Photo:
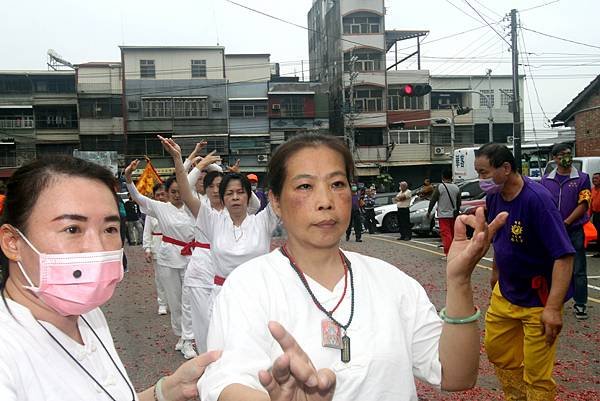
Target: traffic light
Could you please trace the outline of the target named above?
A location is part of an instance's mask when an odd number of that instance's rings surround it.
[[[402,96],[411,97],[416,96],[418,97],[423,96],[431,92],[432,88],[429,84],[406,84],[400,87],[400,91]]]

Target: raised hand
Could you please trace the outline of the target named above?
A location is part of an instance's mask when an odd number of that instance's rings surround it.
[[[140,161],[137,159],[135,159],[127,166],[124,172],[124,175],[127,183],[131,184],[133,182],[132,179],[132,172],[136,170],[138,166]]]
[[[202,170],[211,164],[216,163],[221,161],[221,160],[220,156],[216,155],[216,150],[214,150],[204,157],[197,163],[196,168],[198,168]]]
[[[282,348],[284,354],[277,359],[270,370],[259,372],[259,380],[268,393],[271,401],[331,401],[335,392],[336,380],[335,374],[329,369],[322,369],[317,371],[308,356],[289,333],[279,323],[269,322],[269,329],[272,335]]]
[[[181,159],[181,149],[179,145],[171,138],[165,138],[159,135],[156,136],[160,139],[164,149],[175,159]]]
[[[454,238],[448,254],[447,271],[448,278],[466,278],[470,279],[472,271],[481,258],[487,253],[494,235],[505,223],[509,214],[505,212],[498,214],[492,222],[488,225],[486,221],[483,208],[481,207],[476,210],[475,215],[461,215],[456,220]],[[467,226],[473,227],[474,231],[471,241],[467,239],[466,230]]]
[[[229,166],[228,172],[235,173],[240,173],[240,159],[237,159],[233,166]]]
[[[193,152],[194,156],[198,155],[201,151],[208,143],[207,141],[203,140],[199,142],[198,142],[195,147]]]

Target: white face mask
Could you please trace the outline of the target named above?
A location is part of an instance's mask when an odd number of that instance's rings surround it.
[[[257,185],[253,184],[252,186],[251,184],[251,188],[253,192],[257,190]]]
[[[112,296],[118,282],[122,280],[124,271],[122,263],[123,249],[112,251],[83,253],[49,254],[39,252],[33,245],[19,230],[15,228],[23,239],[38,256],[39,260],[39,285],[35,287],[19,260],[17,263],[29,286],[24,286],[47,305],[63,316],[82,315],[106,303]]]

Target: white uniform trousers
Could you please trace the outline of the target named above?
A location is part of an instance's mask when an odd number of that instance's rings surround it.
[[[167,302],[166,293],[163,285],[162,280],[159,275],[158,266],[155,259],[154,261],[153,259],[153,264],[155,276],[155,282],[157,293],[157,302],[159,306],[168,306]]]
[[[182,286],[181,311],[181,337],[185,340],[194,340],[194,333],[192,327],[193,322],[192,317],[192,313],[191,300],[192,296],[189,290],[190,288],[186,286]],[[183,281],[183,275],[182,277],[182,283]]]
[[[207,337],[210,320],[210,304],[212,288],[198,287],[189,287],[185,286],[184,288],[188,290],[191,296],[192,323],[192,327],[196,344],[196,348],[199,354],[207,352]]]
[[[185,269],[178,269],[167,267],[163,265],[158,265],[159,276],[163,284],[170,313],[172,329],[174,334],[178,337],[182,337],[182,286]]]

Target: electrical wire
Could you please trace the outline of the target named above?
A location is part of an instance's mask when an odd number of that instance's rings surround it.
[[[544,7],[548,5],[554,4],[559,2],[561,0],[555,0],[553,1],[547,2],[539,5],[528,8],[521,10],[519,10],[519,13],[521,13],[533,10],[539,8]]]
[[[585,43],[572,40],[544,33],[533,29],[527,28],[521,25],[521,29],[523,29],[540,35],[552,38],[558,40],[566,42],[580,45],[592,48],[600,49],[600,46],[597,46]]]

